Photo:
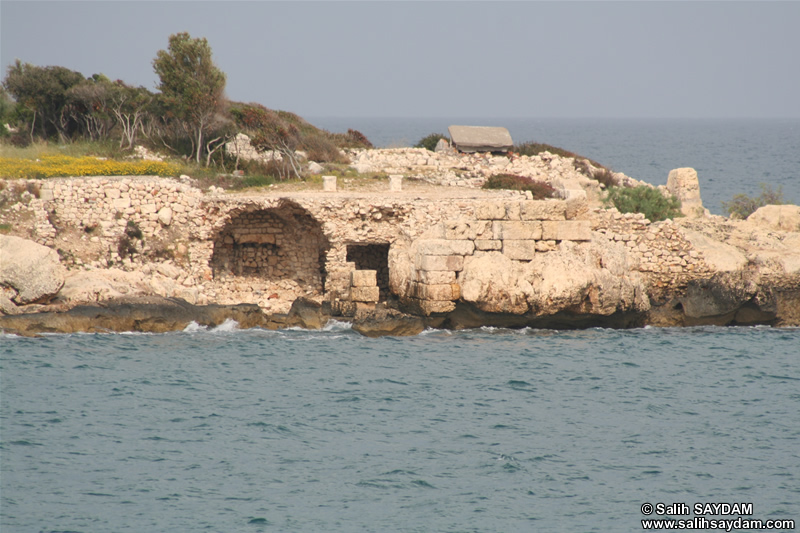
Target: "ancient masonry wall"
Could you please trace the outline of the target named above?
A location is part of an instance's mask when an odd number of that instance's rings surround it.
[[[653,290],[651,294],[657,297],[660,293],[672,292],[683,287],[692,279],[707,276],[711,270],[704,260],[701,252],[697,251],[685,237],[680,227],[670,220],[652,223],[641,214],[623,214],[613,210],[599,210],[592,215],[592,228],[598,235],[615,242],[624,242],[629,255],[633,260],[634,268],[647,275]]]
[[[287,302],[299,296],[338,295],[346,299],[353,286],[353,270],[377,270],[376,282],[385,298],[390,284],[395,293],[419,305],[424,312],[448,311],[460,296],[458,277],[466,257],[499,252],[516,261],[530,261],[535,254],[547,254],[563,241],[586,242],[590,240],[624,241],[635,268],[658,286],[680,283],[709,272],[699,253],[683,238],[680,229],[669,221],[652,224],[639,215],[624,215],[611,211],[588,212],[585,199],[533,201],[516,194],[493,200],[469,199],[435,199],[400,197],[360,198],[341,195],[241,196],[214,193],[208,194],[176,180],[151,177],[53,179],[40,181],[40,198],[30,202],[37,220],[35,240],[58,249],[67,234],[78,235],[83,247],[68,267],[90,269],[112,267],[172,278],[173,284],[151,283],[164,288],[164,296],[180,296],[201,303],[256,303],[269,309],[272,298]],[[400,256],[410,259],[411,276],[403,286],[387,283]],[[141,233],[129,254],[120,254],[120,244],[133,224]]]

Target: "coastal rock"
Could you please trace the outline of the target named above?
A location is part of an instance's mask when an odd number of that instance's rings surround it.
[[[800,232],[800,206],[794,205],[769,205],[759,208],[745,220],[755,225],[771,229],[789,232]]]
[[[631,270],[623,245],[604,246],[592,244],[581,245],[563,242],[556,251],[534,255],[530,262],[513,261],[504,253],[490,252],[478,257],[467,258],[459,278],[461,285],[461,300],[470,303],[483,312],[517,314],[552,315],[562,312],[608,316],[619,311],[646,311],[649,306],[643,279]]]
[[[112,268],[100,270],[70,272],[65,278],[65,282],[57,297],[57,302],[67,305],[75,305],[83,303],[100,302],[117,298],[154,294],[146,284],[144,275],[139,272],[126,272],[119,269]]]
[[[17,305],[46,302],[53,298],[63,286],[65,277],[65,270],[60,263],[58,254],[55,250],[28,240],[12,236],[0,235],[0,285],[12,288],[16,291],[16,295],[11,298]]]
[[[321,304],[312,300],[305,298],[298,298],[293,303],[287,317],[287,325],[307,329],[321,329],[330,317],[325,315]]]
[[[311,174],[320,174],[324,171],[324,167],[318,163],[317,162],[311,161],[308,165],[308,172]]]
[[[691,243],[696,250],[702,253],[706,263],[715,271],[722,272],[730,272],[742,269],[748,262],[746,255],[737,247],[721,242],[699,232],[684,228],[683,232],[685,236]]]
[[[685,216],[694,218],[698,217],[702,217],[705,213],[702,203],[698,178],[697,173],[694,168],[678,168],[669,172],[667,183],[667,190],[681,202],[681,211]]]
[[[369,337],[394,336],[412,336],[421,333],[425,328],[425,321],[420,317],[403,313],[399,311],[391,309],[379,309],[364,313],[360,313],[354,318],[352,329],[362,335]]]
[[[41,333],[114,332],[134,331],[138,332],[161,333],[171,331],[181,331],[193,322],[202,326],[215,327],[228,320],[235,320],[241,328],[250,328],[268,325],[268,319],[256,305],[243,304],[230,306],[219,305],[195,306],[183,300],[171,298],[148,297],[144,298],[125,298],[108,301],[101,304],[78,306],[64,312],[52,312],[32,313],[0,317],[0,330],[28,336]]]

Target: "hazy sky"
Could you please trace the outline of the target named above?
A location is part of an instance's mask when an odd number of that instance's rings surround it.
[[[308,117],[602,117],[800,117],[800,2],[518,2],[260,1],[1,1],[0,6],[0,52],[4,74],[16,58],[39,66],[61,65],[88,75],[99,73],[154,90],[157,80],[151,65],[157,51],[167,47],[169,34],[183,31],[209,40],[217,64],[227,75],[227,94],[233,100],[259,102],[271,108],[289,110]]]

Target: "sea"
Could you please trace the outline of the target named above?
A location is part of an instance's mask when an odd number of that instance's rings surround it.
[[[192,324],[183,331],[163,334],[47,334],[31,339],[0,332],[0,532],[60,532],[600,532],[641,530],[653,520],[695,520],[690,525],[727,530],[749,528],[752,521],[800,520],[800,328],[722,327],[556,330],[482,328],[462,331],[428,330],[415,337],[370,339],[353,332],[348,324],[332,321],[322,331],[241,329],[232,321],[211,329]],[[663,184],[670,168],[694,165],[700,176],[704,203],[739,192],[757,194],[760,180],[800,200],[797,182],[799,121],[603,121],[582,124],[578,121],[484,122],[509,127],[514,138],[547,142],[585,155],[639,179]],[[334,132],[357,128],[379,145],[394,145],[445,129],[450,124],[352,121],[342,126],[311,121]]]

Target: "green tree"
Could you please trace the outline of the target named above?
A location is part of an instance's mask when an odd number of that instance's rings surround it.
[[[0,137],[8,136],[10,132],[5,125],[13,126],[15,122],[15,108],[16,104],[3,86],[0,86]]]
[[[66,93],[66,107],[70,115],[76,123],[80,132],[91,140],[98,140],[107,138],[114,124],[114,120],[110,112],[109,104],[113,87],[112,82],[105,76],[101,74],[96,74],[91,77],[70,88]]]
[[[18,105],[26,111],[23,117],[30,121],[30,134],[32,140],[38,122],[43,136],[47,138],[56,132],[62,141],[67,140],[69,134],[76,126],[67,106],[69,89],[84,81],[84,77],[78,72],[59,66],[40,67],[27,63],[23,64],[18,60],[9,69],[3,84],[8,92],[14,97]]]
[[[137,131],[142,129],[154,98],[153,94],[144,87],[131,87],[118,79],[111,88],[108,106],[121,130],[120,143],[120,149],[127,142],[127,148],[132,148],[136,138]]]
[[[165,106],[183,126],[190,137],[194,159],[199,163],[203,152],[206,148],[204,138],[214,126],[226,102],[224,94],[226,75],[213,64],[211,48],[205,38],[194,39],[186,32],[170,35],[168,50],[159,50],[153,62],[153,67],[160,80],[159,88]]]

